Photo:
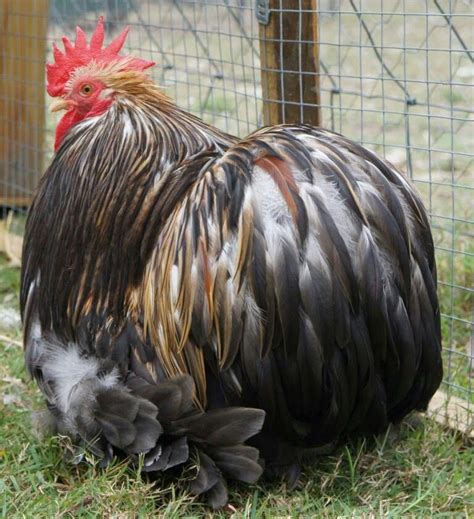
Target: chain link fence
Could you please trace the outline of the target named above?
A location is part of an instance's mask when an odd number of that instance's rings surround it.
[[[473,163],[474,157],[473,92],[474,67],[473,56],[474,10],[470,0],[218,0],[36,0],[28,13],[21,8],[22,2],[13,3],[14,23],[9,26],[6,37],[22,33],[25,24],[45,25],[44,35],[35,32],[27,39],[51,60],[51,43],[67,33],[71,38],[76,24],[91,32],[100,14],[105,16],[110,37],[126,25],[132,26],[127,49],[140,57],[156,60],[155,79],[182,106],[225,131],[243,136],[262,125],[261,31],[270,17],[298,12],[300,27],[308,15],[315,19],[319,41],[319,93],[321,124],[345,135],[375,150],[409,175],[421,193],[431,217],[437,253],[445,367],[444,389],[464,400],[470,412],[474,404],[472,377],[474,372],[473,313],[474,245]],[[25,210],[39,174],[51,155],[56,118],[44,115],[43,84],[16,76],[18,58],[8,54],[7,46],[2,46],[2,80],[14,85],[0,97],[3,106],[4,146],[0,162],[2,170],[0,194],[4,210],[13,209],[18,216]],[[34,91],[34,97],[24,102],[23,110],[34,108],[34,116],[17,122],[14,109],[15,97],[21,87]],[[24,70],[44,64],[41,54],[35,60],[21,52]],[[301,117],[312,107],[302,95],[299,99]],[[279,70],[283,74],[308,74],[301,61],[297,70]],[[21,159],[12,160],[8,150],[21,145]],[[19,144],[21,136],[27,137],[27,142]],[[302,44],[299,38],[292,43],[296,46]]]

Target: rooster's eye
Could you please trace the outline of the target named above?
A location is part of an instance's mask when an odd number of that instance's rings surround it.
[[[80,93],[84,96],[88,96],[92,94],[93,89],[92,85],[88,84],[83,84],[80,89]]]

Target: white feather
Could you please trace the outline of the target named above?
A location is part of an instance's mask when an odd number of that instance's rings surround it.
[[[67,413],[70,407],[74,392],[80,383],[87,380],[96,379],[98,386],[105,389],[113,386],[117,384],[119,380],[118,374],[115,368],[110,372],[102,376],[98,375],[100,367],[99,359],[81,354],[78,345],[71,343],[64,347],[63,345],[48,343],[45,346],[44,356],[43,375],[45,379],[54,383],[56,405],[61,412]]]

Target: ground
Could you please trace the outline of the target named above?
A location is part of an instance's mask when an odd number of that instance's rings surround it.
[[[318,458],[304,470],[300,489],[288,493],[284,484],[263,482],[256,485],[236,485],[231,487],[229,507],[215,516],[227,516],[234,513],[239,517],[315,516],[320,517],[353,516],[401,516],[409,513],[416,516],[449,515],[468,517],[474,512],[474,450],[467,440],[422,415],[414,415],[379,438],[358,442],[341,448],[331,455]],[[154,484],[144,480],[137,469],[118,461],[105,470],[98,468],[93,458],[75,466],[67,457],[69,442],[64,438],[39,436],[38,413],[44,406],[36,386],[28,378],[24,369],[18,313],[19,270],[8,266],[4,257],[0,257],[0,445],[0,512],[2,517],[139,517],[155,514],[171,517],[198,517],[209,512],[198,500],[186,494],[182,485],[172,486],[164,480]]]

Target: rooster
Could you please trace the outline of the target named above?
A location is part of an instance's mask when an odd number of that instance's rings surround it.
[[[100,19],[89,43],[79,27],[74,44],[64,37],[64,52],[54,46],[54,63],[47,66],[48,92],[54,99],[51,110],[67,110],[56,129],[55,156],[42,178],[28,215],[23,253],[21,295],[26,365],[44,395],[58,430],[84,443],[106,461],[117,453],[144,458],[144,471],[173,473],[190,463],[194,468],[191,492],[204,495],[215,508],[227,501],[226,479],[255,482],[264,470],[297,481],[301,458],[308,450],[330,446],[351,436],[376,434],[414,409],[424,410],[442,380],[440,325],[433,243],[427,216],[419,196],[404,175],[376,154],[336,133],[306,125],[284,125],[262,128],[242,140],[213,128],[175,105],[152,81],[146,71],[154,62],[120,54],[128,29],[104,48],[104,19]]]

